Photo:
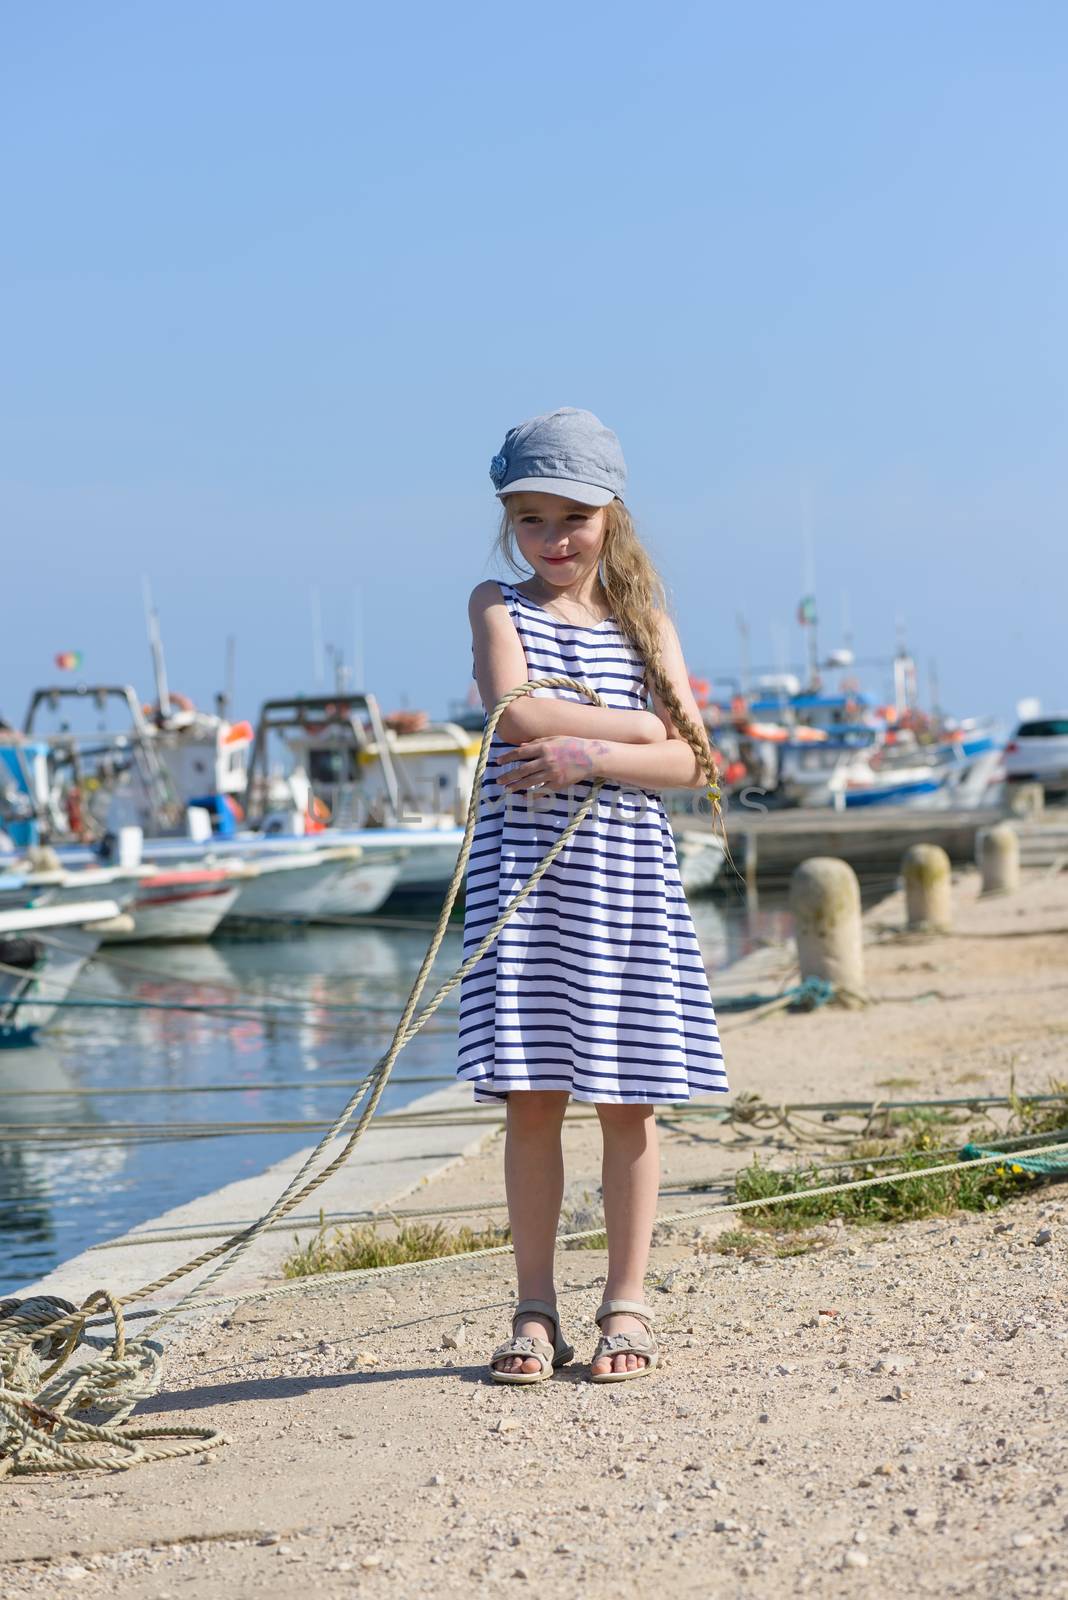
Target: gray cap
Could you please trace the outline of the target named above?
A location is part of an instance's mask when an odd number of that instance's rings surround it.
[[[525,491],[551,493],[596,507],[608,505],[616,496],[622,499],[626,481],[626,468],[618,437],[587,410],[563,408],[531,419],[508,431],[500,452],[492,460],[489,472],[498,496]]]

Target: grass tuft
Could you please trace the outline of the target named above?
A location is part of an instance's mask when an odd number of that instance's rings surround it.
[[[756,1206],[746,1214],[750,1227],[800,1230],[835,1217],[856,1224],[895,1223],[964,1210],[992,1211],[1034,1185],[1036,1177],[1014,1164],[1010,1153],[1001,1164],[978,1167],[969,1163],[948,1172],[828,1195],[808,1196],[786,1205]],[[872,1165],[854,1166],[835,1172],[809,1165],[786,1172],[772,1171],[756,1161],[736,1179],[735,1195],[738,1200],[758,1200],[860,1178],[875,1177],[885,1170]],[[932,1163],[928,1149],[916,1148],[900,1154],[898,1170],[920,1169]]]
[[[475,1230],[465,1225],[452,1231],[439,1222],[417,1221],[399,1225],[394,1235],[382,1236],[373,1224],[335,1229],[331,1237],[323,1227],[306,1246],[299,1246],[283,1265],[283,1275],[290,1279],[325,1273],[395,1265],[461,1254],[506,1243],[510,1237],[509,1229],[487,1225],[483,1230]]]

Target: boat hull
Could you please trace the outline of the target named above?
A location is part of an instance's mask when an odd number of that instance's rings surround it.
[[[133,921],[132,929],[105,932],[104,943],[167,942],[210,939],[237,899],[242,885],[229,877],[221,875],[217,881],[166,884],[153,887],[151,879],[130,909]]]
[[[37,1032],[52,1021],[85,965],[95,953],[101,941],[101,932],[91,926],[74,925],[62,927],[45,942],[35,941],[41,951],[39,963],[21,975],[6,966],[0,970],[0,1047],[17,1047],[32,1043]]]

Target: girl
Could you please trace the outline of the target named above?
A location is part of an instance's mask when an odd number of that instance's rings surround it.
[[[606,780],[593,811],[461,985],[458,1076],[473,1083],[476,1102],[506,1102],[505,1180],[520,1295],[510,1338],[494,1352],[489,1370],[495,1382],[531,1383],[548,1377],[575,1354],[561,1334],[554,1289],[554,1248],[563,1192],[561,1125],[569,1096],[596,1105],[603,1136],[602,1180],[609,1263],[591,1379],[620,1382],[652,1371],[658,1348],[642,1289],[659,1191],[655,1107],[728,1090],[715,1017],[659,789],[715,784],[715,770],[661,583],[621,500],[627,474],[617,437],[590,413],[566,407],[511,429],[490,471],[503,511],[498,547],[523,585],[494,580],[478,583],[469,600],[475,677],[486,709],[527,679],[563,673],[599,691],[604,709],[565,689],[540,689],[511,703],[495,731],[467,873],[464,949],[468,955],[532,872],[598,778]]]

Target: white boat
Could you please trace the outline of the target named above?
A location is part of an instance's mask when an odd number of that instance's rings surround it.
[[[388,725],[412,713],[384,718],[373,695],[340,689],[335,696],[267,701],[262,705],[249,762],[245,809],[262,834],[292,839],[313,828],[322,842],[360,845],[367,853],[402,847],[407,852],[393,891],[396,896],[440,896],[453,875],[461,841],[482,737],[450,721],[405,729]],[[268,767],[272,739],[285,748],[285,770]]]
[[[122,911],[137,897],[143,870],[118,867],[36,868],[21,862],[9,871],[0,872],[0,909],[27,909],[45,906],[71,905],[105,898],[116,901]]]
[[[97,900],[69,906],[42,907],[0,911],[0,1046],[29,1044],[38,1030],[50,1022],[87,961],[95,954],[106,926],[122,920],[116,900]]]
[[[325,894],[311,920],[328,921],[336,918],[371,914],[379,909],[393,892],[401,877],[408,860],[407,849],[394,848],[368,852],[364,846],[356,846],[361,858],[328,884]]]
[[[209,939],[236,901],[243,887],[243,876],[231,867],[179,867],[173,870],[157,871],[142,878],[130,911],[133,926],[106,933],[104,943],[193,940]]]
[[[230,921],[309,922],[321,917],[376,910],[389,895],[400,869],[400,856],[378,862],[365,862],[360,847],[332,847],[292,853],[268,852],[243,860],[243,885],[230,914]]]

